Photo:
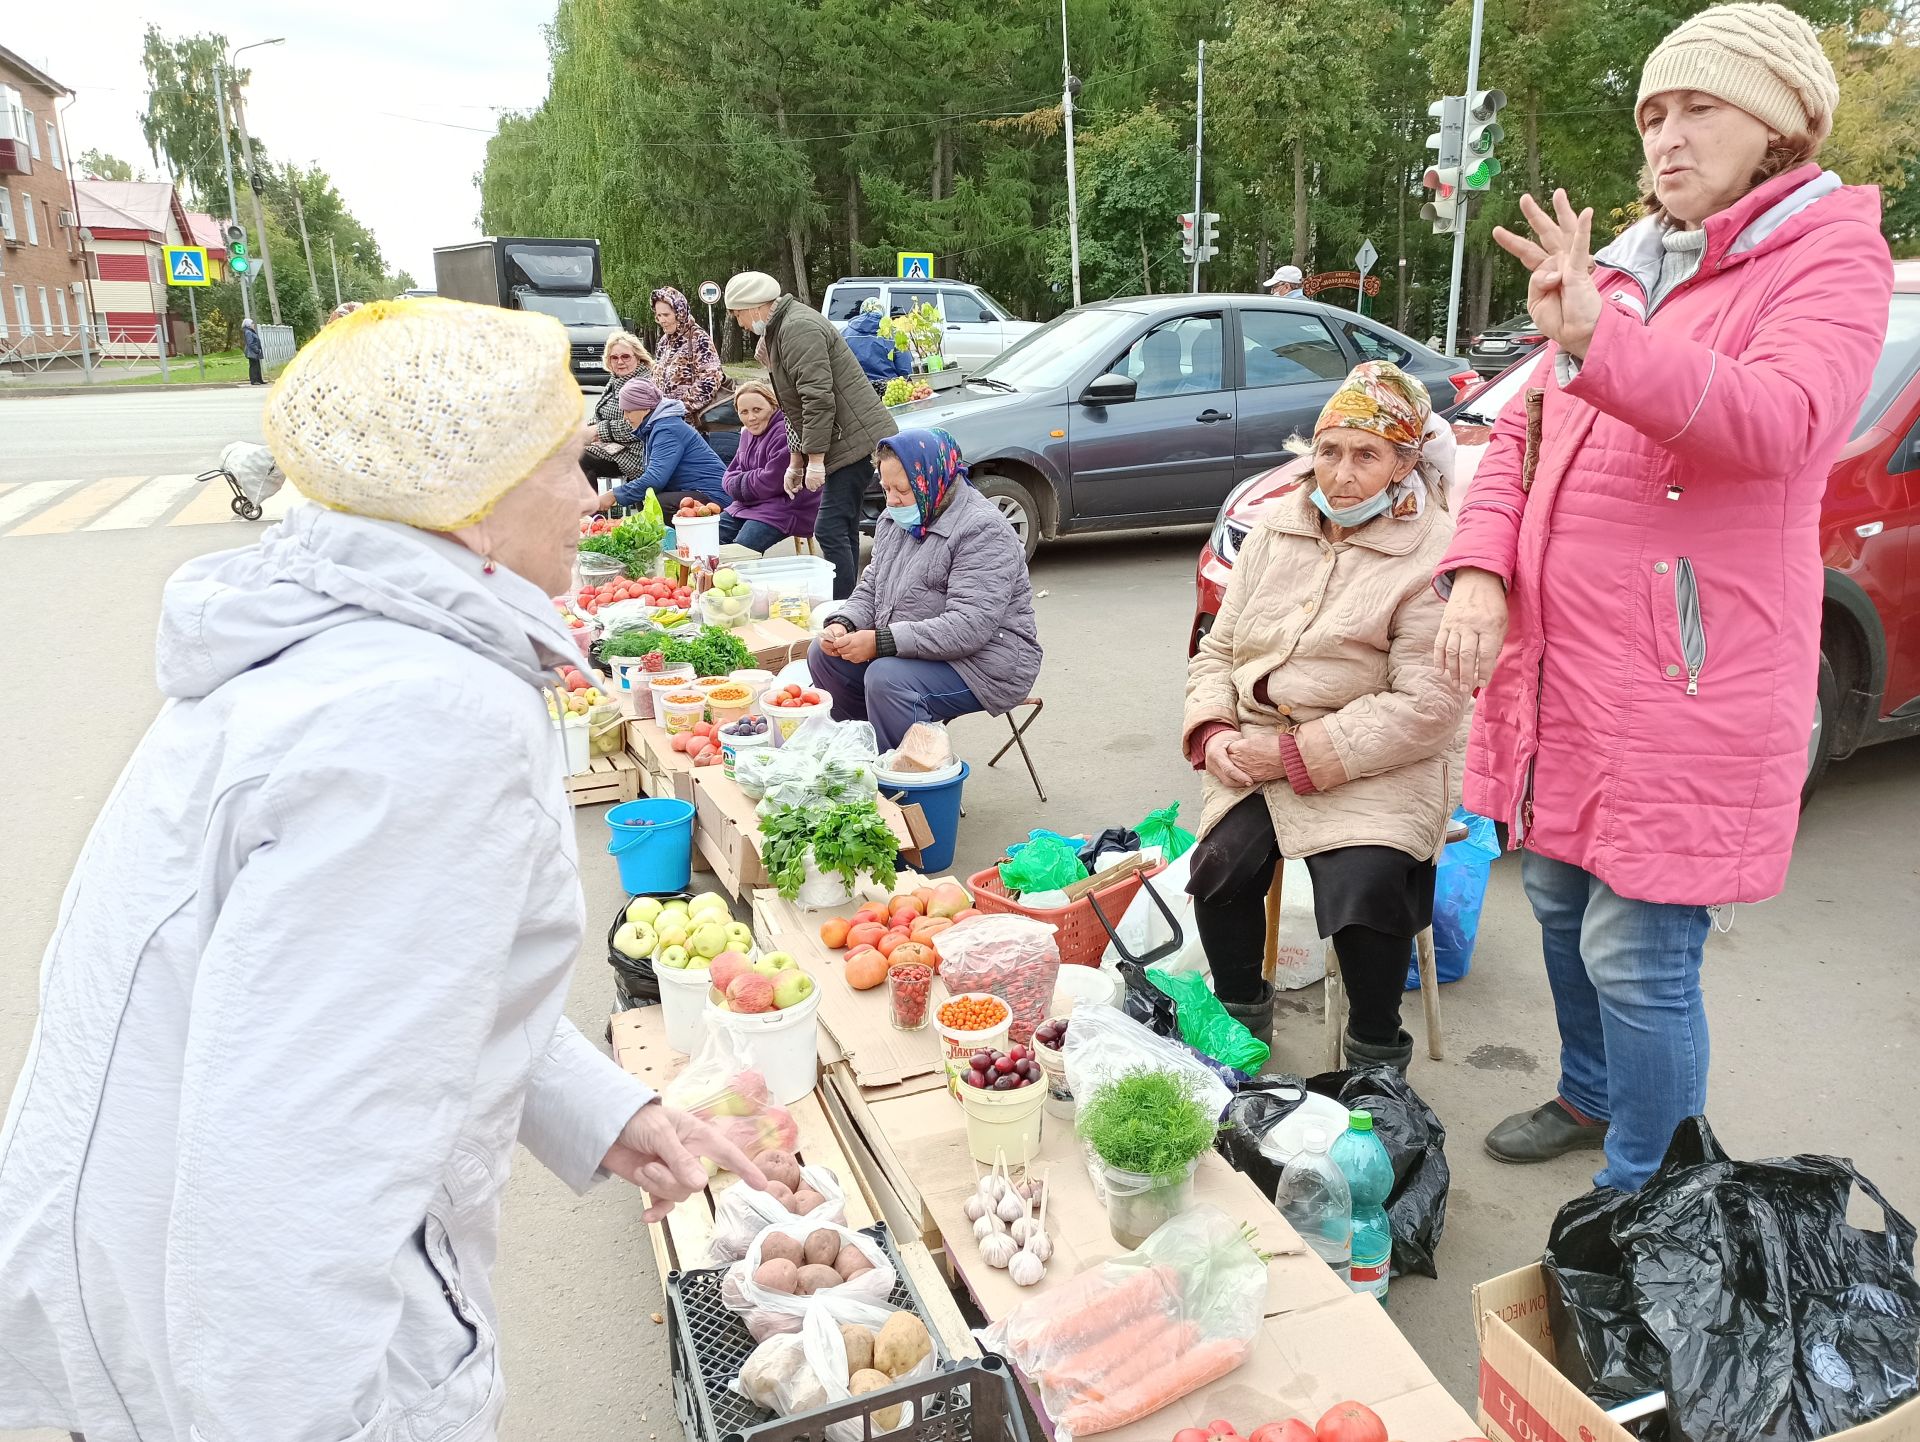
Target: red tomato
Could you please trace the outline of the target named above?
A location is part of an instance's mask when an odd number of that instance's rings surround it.
[[[908,934],[903,931],[887,930],[874,945],[883,957],[890,957],[896,948],[909,942]]]
[[[1215,1436],[1237,1436],[1237,1429],[1234,1424],[1223,1419],[1216,1419],[1208,1424],[1208,1433]]]
[[[1388,1432],[1382,1421],[1370,1408],[1356,1401],[1346,1401],[1335,1405],[1315,1424],[1314,1432],[1318,1442],[1388,1442]]]
[[[1208,1442],[1210,1434],[1201,1429],[1188,1427],[1180,1430],[1174,1435],[1173,1442]]]
[[[865,946],[877,947],[887,933],[886,928],[878,922],[861,922],[849,930],[849,945],[854,947]]]
[[[1258,1428],[1250,1435],[1248,1442],[1316,1442],[1316,1435],[1312,1427],[1299,1418],[1289,1418],[1284,1420],[1265,1424]]]

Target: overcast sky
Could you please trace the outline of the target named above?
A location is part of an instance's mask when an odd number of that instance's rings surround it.
[[[181,3],[177,0],[101,0],[93,5],[0,5],[0,42],[76,92],[66,117],[69,142],[76,154],[96,146],[158,176],[138,128],[146,87],[139,54],[147,22],[171,36],[218,30],[233,48],[282,35],[287,43],[246,52],[239,64],[252,72],[246,99],[249,130],[280,159],[323,166],[357,216],[373,230],[391,267],[409,269],[422,285],[432,285],[432,249],[477,234],[477,175],[498,109],[532,107],[544,97],[548,62],[542,27],[553,15],[553,0],[271,0],[264,4]]]

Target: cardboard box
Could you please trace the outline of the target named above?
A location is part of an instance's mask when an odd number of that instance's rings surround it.
[[[757,667],[777,673],[792,661],[804,659],[812,639],[811,632],[791,622],[777,619],[748,622],[736,630],[736,635],[754,655]]]
[[[1477,1409],[1480,1430],[1492,1442],[1635,1442],[1631,1434],[1608,1418],[1605,1411],[1559,1371],[1549,1318],[1546,1280],[1543,1268],[1536,1262],[1480,1284],[1473,1289],[1472,1306],[1481,1349]],[[1912,1442],[1920,1437],[1920,1400],[1911,1401],[1870,1422],[1831,1435],[1853,1442]]]
[[[760,856],[761,841],[756,804],[718,766],[696,768],[692,774],[692,799],[696,808],[695,843],[725,890],[737,899],[745,899],[752,888],[765,885],[769,880]]]
[[[650,797],[671,797],[692,802],[694,765],[690,757],[671,749],[670,738],[656,720],[634,720],[627,723],[628,749],[639,765],[642,789]]]

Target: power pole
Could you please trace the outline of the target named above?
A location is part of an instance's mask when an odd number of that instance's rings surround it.
[[[241,87],[233,87],[232,102],[242,144],[243,158],[248,175],[252,206],[273,323],[279,325],[282,321],[263,210],[260,202],[259,183],[253,160],[249,133],[246,125]]]
[[[238,212],[228,130],[229,124],[225,78],[221,60],[217,56],[214,62],[214,76],[217,93],[221,144],[229,206],[229,224],[238,224]],[[242,291],[243,315],[250,320],[253,316],[251,301],[252,271],[250,267],[242,275]]]
[[[1068,44],[1066,0],[1061,0],[1063,64],[1063,109],[1066,144],[1066,175],[1073,302],[1077,308],[1082,302],[1079,242],[1077,220],[1077,197],[1073,100],[1081,85],[1071,72]]]
[[[334,236],[330,232],[327,238],[336,308],[342,303]]]
[[[1470,211],[1464,193],[1461,198],[1461,212],[1454,235],[1448,303],[1445,354],[1452,355],[1455,349],[1466,229]],[[1473,4],[1465,98],[1465,103],[1470,103],[1477,92],[1478,71],[1485,0],[1475,0]]]
[[[1206,117],[1206,39],[1200,42],[1200,59],[1194,70],[1194,227],[1200,227],[1200,138],[1202,134],[1202,122]],[[1200,253],[1204,249],[1197,229],[1194,238],[1194,294],[1200,294]]]
[[[304,220],[304,215],[297,176],[290,163],[286,168],[286,178],[292,195],[310,282],[310,289],[317,310],[321,308],[321,300],[308,233]]]

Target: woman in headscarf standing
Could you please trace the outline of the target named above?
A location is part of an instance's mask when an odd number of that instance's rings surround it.
[[[1454,530],[1445,502],[1453,441],[1419,380],[1382,361],[1359,365],[1317,418],[1309,478],[1264,511],[1240,549],[1217,621],[1190,662],[1182,740],[1189,763],[1205,772],[1205,804],[1190,867],[1195,917],[1221,1003],[1264,1040],[1271,1038],[1272,985],[1263,979],[1266,894],[1282,857],[1303,858],[1312,876],[1318,931],[1331,940],[1351,1004],[1344,1047],[1351,1062],[1407,1067],[1413,1042],[1400,1025],[1400,1006],[1414,939],[1432,921],[1435,869],[1456,789],[1448,762],[1457,742],[1465,702],[1431,655],[1443,610],[1430,577]]]
[[[809,651],[809,670],[815,682],[831,694],[836,718],[871,721],[883,751],[896,747],[911,725],[982,711],[1000,715],[1028,697],[1042,662],[1023,544],[1004,517],[970,482],[957,445],[944,430],[908,430],[878,441],[876,465],[888,508],[877,528],[872,559],[849,598],[831,605],[831,618]]]
[[[665,286],[651,292],[652,311],[662,335],[651,356],[652,380],[665,397],[681,402],[689,416],[696,420],[707,407],[731,392],[732,386],[711,338],[694,319],[687,297],[675,287]]]
[[[1875,190],[1849,187],[1811,161],[1830,130],[1839,88],[1818,36],[1805,20],[1775,3],[1713,6],[1679,25],[1645,62],[1634,113],[1646,164],[1646,217],[1589,260],[1591,218],[1556,191],[1552,213],[1523,199],[1535,241],[1500,230],[1495,237],[1530,270],[1529,311],[1549,342],[1528,387],[1497,423],[1439,574],[1451,588],[1439,655],[1462,688],[1482,684],[1464,788],[1468,806],[1508,825],[1541,934],[1562,1048],[1556,1097],[1502,1121],[1485,1143],[1499,1161],[1534,1162],[1605,1144],[1597,1185],[1637,1190],[1661,1163],[1677,1123],[1705,1109],[1709,1047],[1700,973],[1712,906],[1771,898],[1785,885],[1815,720],[1824,578],[1818,518],[1829,469],[1854,423],[1888,326],[1892,271]]]

